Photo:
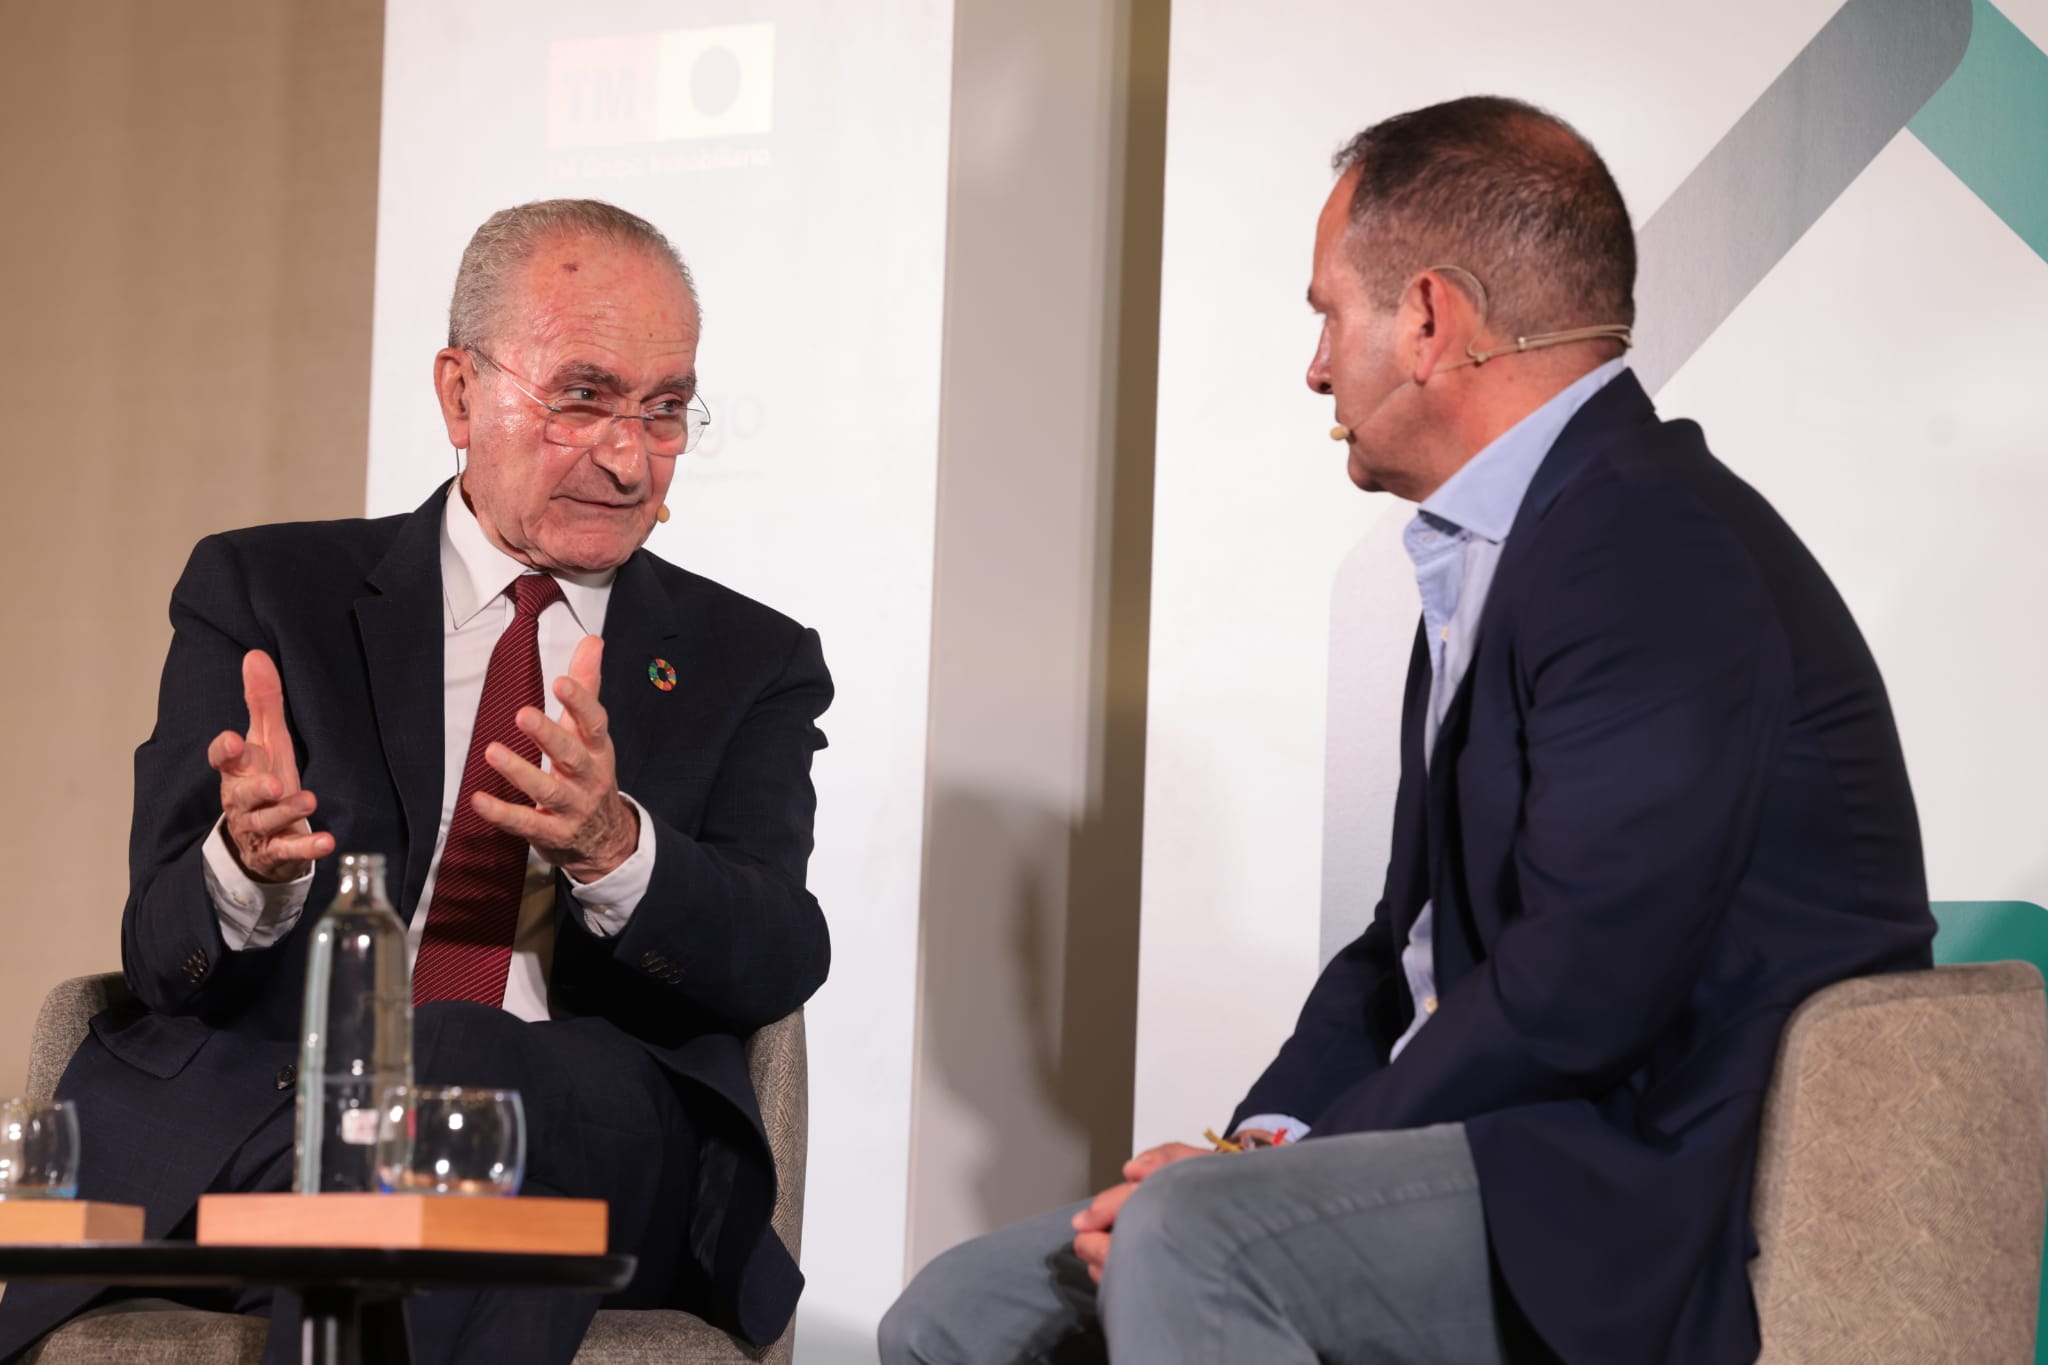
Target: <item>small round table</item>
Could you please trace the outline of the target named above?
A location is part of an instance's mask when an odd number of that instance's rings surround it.
[[[629,1255],[577,1255],[354,1248],[237,1247],[174,1242],[18,1244],[0,1246],[0,1283],[15,1281],[150,1287],[275,1287],[297,1291],[303,1305],[302,1365],[357,1365],[367,1357],[381,1365],[411,1365],[401,1301],[411,1295],[447,1288],[501,1288],[611,1293],[628,1286],[637,1264]]]

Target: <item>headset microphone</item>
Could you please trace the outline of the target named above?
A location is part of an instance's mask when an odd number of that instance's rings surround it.
[[[1582,341],[1611,340],[1619,342],[1625,350],[1632,346],[1632,331],[1628,325],[1605,324],[1516,338],[1512,343],[1484,351],[1477,350],[1476,341],[1468,342],[1464,357],[1440,366],[1441,371],[1469,366],[1479,367],[1496,358]],[[1402,381],[1387,392],[1366,416],[1368,423],[1401,389],[1417,382],[1411,378]],[[1342,442],[1350,439],[1355,428],[1341,423],[1330,428],[1331,441]]]

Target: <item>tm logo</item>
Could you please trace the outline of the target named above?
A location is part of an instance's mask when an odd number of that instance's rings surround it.
[[[764,22],[558,41],[550,45],[547,146],[552,150],[764,135],[773,129],[774,24]]]

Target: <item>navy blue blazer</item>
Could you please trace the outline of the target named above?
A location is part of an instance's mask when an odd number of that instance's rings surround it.
[[[1507,1316],[1569,1365],[1725,1365],[1752,1360],[1761,1348],[1746,1264],[1756,1249],[1747,1216],[1762,1100],[1788,1013],[1816,988],[1859,974],[1929,966],[1932,930],[1915,808],[1886,692],[1857,625],[1818,564],[1766,502],[1711,455],[1695,423],[1661,421],[1633,376],[1625,372],[1589,401],[1562,433],[1528,489],[1494,577],[1471,661],[1425,769],[1421,746],[1431,669],[1419,633],[1408,678],[1391,862],[1370,927],[1325,967],[1290,1037],[1236,1113],[1290,1112],[1321,1137],[1464,1121],[1477,1169],[1496,1272],[1511,1297]],[[1432,900],[1439,1009],[1393,1065],[1388,1052],[1414,1016],[1398,956],[1417,913]]]
[[[148,1236],[163,1236],[280,1100],[277,1074],[297,1035],[308,933],[335,890],[338,859],[319,864],[303,918],[275,947],[229,952],[202,877],[201,842],[219,816],[218,779],[204,759],[213,734],[246,726],[239,661],[253,647],[276,659],[301,772],[339,849],[386,854],[395,904],[407,918],[419,901],[437,838],[443,779],[443,596],[439,563],[446,485],[412,515],[264,526],[209,537],[197,546],[172,596],[173,640],[163,675],[156,730],[137,753],[130,893],[121,924],[124,973],[147,1013],[99,1018],[63,1085],[118,1096],[137,1125],[87,1134],[86,1173],[149,1208]],[[555,1017],[600,1016],[613,1022],[691,1089],[690,1117],[702,1136],[690,1275],[704,1300],[681,1304],[756,1341],[773,1340],[791,1316],[803,1278],[770,1228],[775,1175],[742,1052],[746,1034],[799,1008],[825,979],[830,949],[823,913],[804,885],[816,804],[809,769],[832,688],[815,631],[641,550],[619,568],[606,613],[601,688],[616,752],[618,782],[653,816],[656,852],[652,883],[625,931],[612,940],[589,935],[560,874],[550,996]],[[658,656],[676,668],[674,691],[650,687],[646,670]]]

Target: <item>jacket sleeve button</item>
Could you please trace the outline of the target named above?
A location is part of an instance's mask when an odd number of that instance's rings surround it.
[[[276,1073],[275,1082],[275,1088],[280,1091],[288,1090],[294,1085],[297,1077],[296,1067],[292,1064],[286,1064]]]

